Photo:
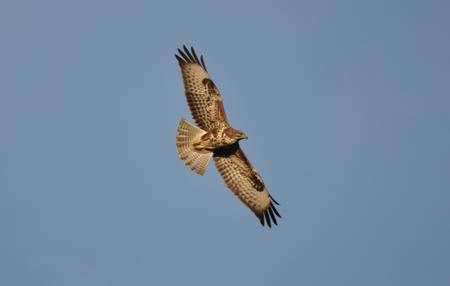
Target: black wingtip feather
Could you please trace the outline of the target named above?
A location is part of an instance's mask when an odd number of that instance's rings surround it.
[[[199,63],[200,65],[200,62],[193,47],[191,47],[191,51],[196,63]]]
[[[191,54],[188,48],[184,45],[183,44],[183,48],[185,53],[188,57],[192,63],[195,63],[195,59],[194,58]]]
[[[278,225],[278,222],[277,217],[282,219],[282,217],[276,208],[274,203],[271,203],[265,211],[261,213],[255,213],[258,218],[259,219],[262,226],[263,226],[267,225],[270,229],[271,227],[273,222],[274,225]],[[273,199],[272,197],[269,198]]]
[[[178,49],[179,54],[182,56],[186,63],[190,63],[191,62],[188,56],[180,49]]]
[[[201,64],[206,71],[207,71],[207,69],[203,59],[203,55],[201,55],[200,60],[201,60]]]
[[[176,54],[175,55],[175,56],[177,60],[180,65],[186,62],[181,58],[181,57]]]
[[[271,204],[271,208],[280,219],[281,217],[281,216],[277,210],[275,206],[276,205]]]
[[[177,60],[178,60],[180,65],[186,64],[189,63],[195,63],[201,65],[205,71],[207,71],[206,66],[204,62],[202,54],[200,57],[200,61],[193,47],[191,46],[190,50],[185,46],[187,45],[183,45],[182,49],[179,48],[177,49],[180,56],[176,55]]]
[[[269,194],[270,199],[277,205],[281,205],[270,195]]]
[[[275,225],[278,225],[277,222],[276,218],[273,212],[272,208],[269,208],[268,210],[271,218],[272,218],[273,221]]]
[[[262,226],[264,226],[264,219],[263,215],[257,215],[257,216],[259,219]]]
[[[271,221],[269,217],[269,215],[267,211],[265,211],[264,214],[267,224],[269,227],[270,229],[271,227]]]

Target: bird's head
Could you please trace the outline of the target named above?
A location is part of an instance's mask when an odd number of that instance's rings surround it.
[[[248,136],[243,132],[239,130],[236,130],[236,136],[237,140],[248,139]]]
[[[230,143],[234,143],[240,140],[244,139],[248,139],[247,135],[243,132],[239,130],[229,127],[230,128],[226,128],[223,133],[226,137],[230,138],[232,142]]]

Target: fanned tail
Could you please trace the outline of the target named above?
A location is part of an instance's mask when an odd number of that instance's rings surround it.
[[[177,151],[180,157],[188,167],[200,175],[204,175],[206,169],[211,158],[214,153],[207,151],[202,151],[196,150],[193,146],[192,142],[196,139],[207,133],[207,132],[184,119],[181,119],[177,130],[176,143]]]

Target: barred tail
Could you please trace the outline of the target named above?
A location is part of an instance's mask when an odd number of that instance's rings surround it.
[[[180,157],[188,167],[200,175],[204,174],[208,164],[213,154],[212,152],[206,151],[201,151],[194,149],[193,144],[192,144],[194,140],[199,138],[207,132],[189,122],[184,119],[181,119],[178,128],[176,138],[176,143],[177,151]]]

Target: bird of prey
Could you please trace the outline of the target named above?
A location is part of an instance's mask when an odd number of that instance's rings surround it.
[[[226,185],[244,204],[252,210],[259,219],[262,225],[266,224],[271,228],[272,222],[277,226],[277,217],[281,217],[274,204],[279,205],[273,197],[269,194],[261,177],[249,161],[239,145],[239,141],[247,138],[245,133],[233,128],[230,124],[225,113],[221,95],[208,73],[202,55],[199,59],[194,49],[183,46],[183,49],[178,49],[179,55],[175,55],[180,67],[184,84],[186,98],[193,118],[197,125],[191,123],[184,119],[180,119],[176,137],[176,145],[178,154],[187,166],[198,174],[203,175],[211,158],[214,159],[216,167],[223,178]]]

